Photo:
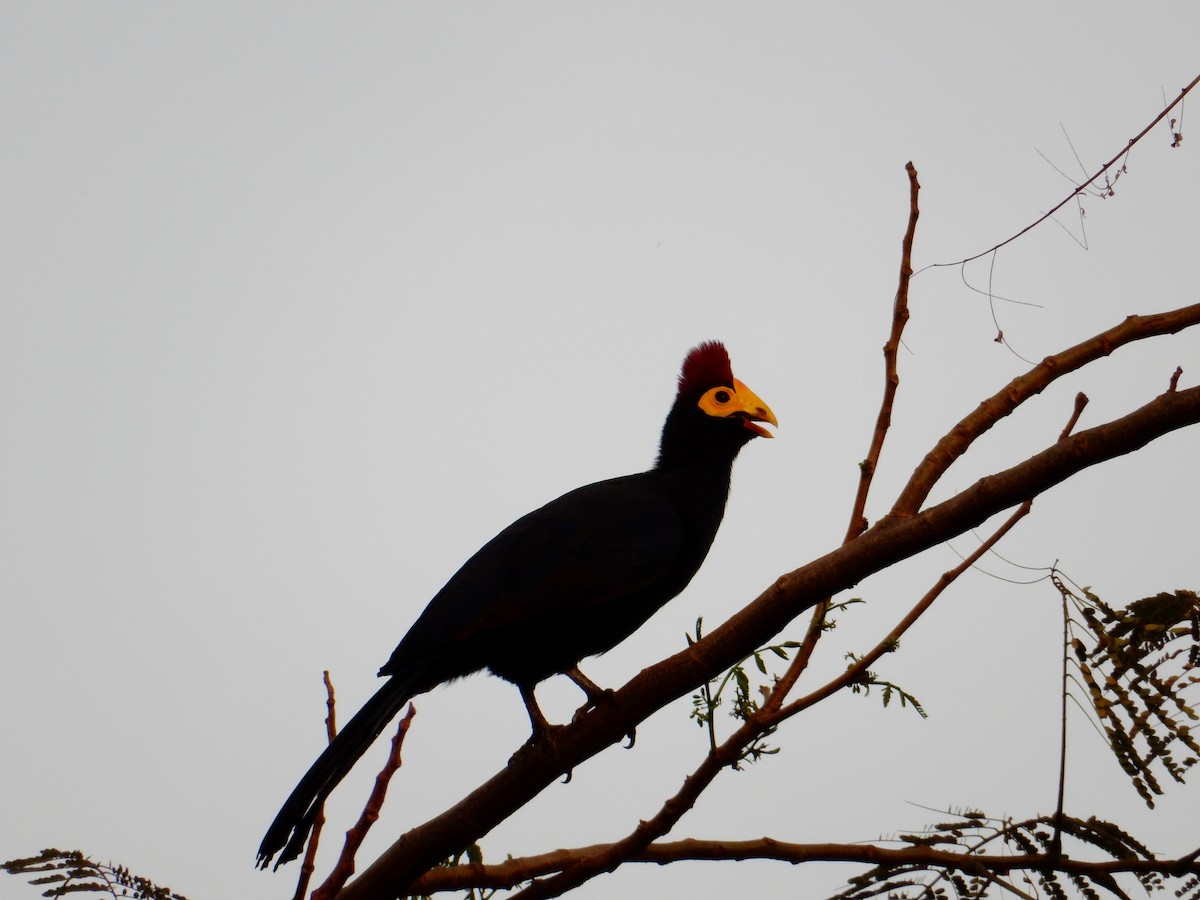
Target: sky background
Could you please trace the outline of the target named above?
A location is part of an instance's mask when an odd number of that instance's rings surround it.
[[[739,458],[724,528],[694,584],[622,646],[583,669],[612,687],[680,647],[699,614],[713,628],[775,579],[839,543],[876,412],[913,160],[923,185],[916,267],[973,256],[1027,225],[1122,147],[1199,71],[1197,4],[356,4],[4,4],[0,7],[0,680],[6,687],[0,742],[0,859],[60,846],[121,863],[194,899],[291,896],[296,866],[272,876],[252,870],[255,848],[278,806],[324,744],[322,669],[332,670],[343,720],[376,688],[375,672],[427,601],[469,555],[509,521],[577,485],[649,466],[684,353],[702,339],[725,340],[737,374],[771,405],[781,422],[777,440],[753,442]],[[949,806],[1023,817],[1054,810],[1060,625],[1056,591],[994,556],[950,590],[877,671],[920,697],[931,717],[840,694],[779,732],[780,755],[719,780],[671,837],[774,837],[795,842],[867,840],[920,828]],[[1134,149],[1112,197],[1072,207],[990,259],[915,277],[894,423],[868,515],[878,517],[936,438],[1028,364],[1000,344],[984,288],[1029,305],[993,305],[1012,350],[1035,361],[1123,319],[1197,302],[1200,99],[1193,99],[1179,150],[1163,124]],[[1015,564],[1060,567],[1113,604],[1200,582],[1195,550],[1200,432],[1193,428],[1050,491],[999,551]],[[635,750],[608,749],[483,840],[487,859],[616,839],[659,808],[707,747],[683,698],[642,726]],[[517,690],[477,676],[423,697],[385,813],[359,858],[364,861],[494,773],[528,734]],[[937,487],[938,500],[1054,441],[1081,389],[1092,398],[1080,428],[1111,420],[1163,391],[1176,365],[1195,384],[1200,334],[1186,334],[1125,349],[1048,390],[986,437]],[[1150,814],[1081,716],[1072,716],[1067,811],[1116,819],[1164,855],[1196,849],[1196,785],[1171,789]],[[580,897],[824,896],[855,868],[757,863],[626,867],[579,892]],[[858,586],[858,605],[823,642],[808,686],[874,644],[971,542],[967,537]],[[331,801],[325,851],[335,850],[386,751],[381,743]],[[557,678],[538,690],[551,719],[569,718],[579,691]],[[6,875],[0,897],[34,897],[37,890]]]

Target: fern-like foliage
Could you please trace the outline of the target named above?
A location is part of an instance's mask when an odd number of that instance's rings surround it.
[[[726,692],[732,688],[732,696],[729,700],[729,714],[734,718],[744,721],[760,709],[760,698],[765,699],[771,690],[764,684],[758,685],[756,698],[746,666],[752,662],[760,674],[775,679],[767,664],[767,653],[785,661],[789,660],[789,651],[800,647],[796,641],[786,641],[758,649],[729,670],[723,677],[704,684],[692,697],[692,711],[690,716],[699,726],[707,729],[711,749],[715,750],[718,744],[715,722],[715,712],[726,700]],[[748,745],[731,767],[739,771],[744,763],[756,762],[765,756],[778,753],[779,749],[769,745],[766,740],[776,729],[772,727],[767,729],[755,740]],[[696,622],[694,635],[684,635],[689,646],[703,637],[701,616]]]
[[[873,686],[881,689],[882,706],[887,707],[893,699],[897,699],[901,707],[910,707],[923,718],[928,718],[928,714],[916,697],[893,682],[879,679],[874,672],[868,669],[863,671],[859,676],[850,686],[853,693],[859,693],[869,695]],[[859,664],[861,657],[849,651],[844,657],[849,661],[849,669]],[[894,652],[899,648],[897,644],[887,652]]]
[[[789,652],[801,646],[799,642],[789,640],[760,648],[733,667],[721,678],[705,683],[692,697],[692,709],[690,717],[707,730],[711,750],[718,747],[714,712],[728,699],[729,714],[735,719],[746,721],[754,715],[769,696],[778,678],[768,667],[772,655],[785,662],[789,660]],[[854,693],[869,694],[872,687],[879,687],[884,707],[896,699],[902,707],[911,707],[924,719],[927,714],[917,698],[894,683],[879,679],[872,671],[864,670],[848,685]],[[777,728],[773,726],[767,729],[748,745],[732,766],[736,771],[745,763],[756,762],[764,756],[778,753],[779,749],[769,745],[766,740]],[[860,598],[852,598],[841,602],[827,604],[820,627],[826,632],[837,626],[832,614],[866,602]],[[696,621],[694,633],[685,636],[689,646],[703,638],[703,620],[701,616]],[[770,679],[770,685],[762,682],[752,685],[749,667],[751,661],[760,675]],[[847,653],[851,668],[860,661],[858,656]],[[887,651],[892,653],[899,647],[896,642]],[[726,698],[728,690],[732,690],[732,697]]]
[[[1081,846],[1091,848],[1111,860],[1128,863],[1136,861],[1154,862],[1155,857],[1146,847],[1111,822],[1090,818],[1043,816],[1022,821],[991,817],[977,810],[948,813],[954,818],[932,825],[918,834],[901,835],[898,840],[914,851],[933,847],[944,859],[882,864],[850,880],[846,889],[830,900],[867,900],[884,896],[890,900],[981,900],[985,898],[1078,897],[1096,900],[1102,897],[1129,898],[1114,876],[1102,867],[1077,866],[1065,871],[1058,854],[1059,834]],[[1147,893],[1173,886],[1177,896],[1192,900],[1200,898],[1195,876],[1165,877],[1158,872],[1129,873]]]
[[[77,893],[94,893],[114,898],[135,898],[139,900],[187,900],[183,896],[132,873],[126,867],[98,863],[76,850],[70,851],[47,849],[35,857],[10,860],[0,865],[9,874],[30,877],[31,884],[43,887],[42,897],[61,897]]]
[[[854,878],[831,900],[863,900],[880,897],[896,900],[982,900],[987,897],[1128,899],[1112,870],[1124,871],[1123,879],[1136,879],[1147,893],[1171,886],[1177,898],[1200,900],[1200,884],[1195,863],[1200,851],[1180,861],[1160,861],[1142,844],[1113,823],[1094,818],[1080,819],[1061,812],[1022,821],[992,818],[979,811],[964,811],[917,834],[899,836],[905,847],[868,872]],[[1138,600],[1119,610],[1109,606],[1087,588],[1072,588],[1057,570],[1050,578],[1064,600],[1067,665],[1074,668],[1072,682],[1084,690],[1083,707],[1091,710],[1116,759],[1148,806],[1163,791],[1156,773],[1163,770],[1179,783],[1200,754],[1189,723],[1199,718],[1183,694],[1200,680],[1200,599],[1193,591],[1179,590]],[[861,691],[881,683],[868,671],[858,686]],[[1098,856],[1105,862],[1088,864],[1081,859]]]
[[[1165,771],[1175,782],[1183,783],[1185,772],[1200,759],[1200,748],[1189,723],[1198,720],[1197,712],[1184,700],[1184,692],[1200,681],[1200,598],[1193,591],[1179,590],[1137,600],[1123,609],[1113,609],[1088,589],[1072,590],[1056,575],[1054,584],[1079,615],[1070,617],[1070,648],[1079,683],[1118,763],[1146,804],[1153,808],[1155,796],[1164,793],[1156,772]]]

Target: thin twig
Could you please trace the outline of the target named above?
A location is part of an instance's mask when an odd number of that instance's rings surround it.
[[[301,867],[296,890],[292,900],[302,900],[307,894],[311,878],[315,870],[315,860],[321,832],[326,821],[322,804],[316,812]],[[327,716],[325,721],[328,743],[332,744],[337,734],[335,693],[328,669],[323,671],[323,681],[326,691]]]
[[[942,574],[937,582],[877,645],[847,669],[844,673],[808,695],[797,699],[781,709],[772,719],[772,725],[787,718],[841,690],[859,680],[878,659],[892,650],[903,635],[947,588],[964,572],[971,567],[994,546],[1031,510],[1032,500],[1025,500],[994,533],[955,567]]]
[[[912,275],[912,253],[916,227],[919,216],[919,194],[920,186],[916,169],[911,161],[905,166],[910,186],[910,209],[906,231],[903,239],[899,281],[894,303],[890,335],[883,348],[885,367],[884,390],[870,446],[866,457],[860,465],[860,477],[847,531],[845,541],[851,540],[866,530],[865,509],[868,495],[891,420],[895,396],[899,385],[897,358],[903,331],[910,317],[908,302],[909,288]]]
[[[1089,400],[1089,399],[1084,393],[1078,392],[1075,398],[1073,412],[1068,422],[1059,436],[1060,441],[1066,439],[1072,432]]]
[[[646,851],[656,839],[667,834],[698,799],[720,772],[738,758],[743,748],[751,743],[761,732],[760,726],[748,719],[723,743],[709,752],[695,771],[686,777],[677,793],[663,803],[658,812],[650,819],[641,821],[627,837],[581,856],[552,877],[537,881],[513,896],[512,900],[545,900],[560,896],[598,875],[613,870],[630,859]]]
[[[902,254],[889,338],[883,347],[885,377],[880,406],[867,455],[860,464],[860,477],[843,545],[854,540],[868,528],[865,512],[867,500],[891,420],[895,397],[899,386],[898,353],[904,329],[910,317],[908,302],[912,274],[912,254],[916,228],[920,213],[919,204],[920,185],[916,168],[910,160],[905,167],[910,187],[910,210],[902,246]],[[809,663],[823,629],[830,597],[816,604],[801,644],[785,672],[773,686],[762,708],[778,709]]]
[[[1200,81],[1199,74],[1140,132],[1094,174],[1084,182],[1077,185],[1071,193],[1046,213],[1024,228],[988,249],[956,261],[930,264],[926,268],[964,265],[969,262],[987,255],[1016,240],[1051,217],[1073,199],[1083,192],[1098,179],[1107,175],[1108,170],[1124,156],[1164,118],[1177,104],[1181,104],[1186,96]]]
[[[337,894],[355,872],[355,856],[370,828],[378,818],[390,780],[402,763],[401,752],[405,736],[416,713],[415,707],[410,703],[407,712],[400,722],[392,741],[391,750],[387,761],[377,776],[370,796],[357,822],[346,834],[345,844],[334,869],[324,883],[314,891],[311,900],[326,900]]]
[[[1065,801],[1065,786],[1067,766],[1067,744],[1068,730],[1067,723],[1070,677],[1070,612],[1067,592],[1060,590],[1062,610],[1061,704],[1060,715],[1060,753],[1055,814],[1053,819],[1054,830],[1050,846],[1050,855],[1054,858],[1060,858],[1062,851],[1062,829]]]
[[[1065,786],[1067,766],[1067,743],[1068,731],[1067,724],[1070,668],[1070,612],[1067,595],[1064,591],[1061,596],[1062,602],[1063,630],[1062,635],[1062,677],[1060,724],[1060,753],[1054,831],[1049,854],[1054,858],[1060,857],[1062,850],[1062,829],[1065,800]],[[1072,414],[1059,438],[1059,442],[1066,440],[1072,432],[1088,402],[1088,397],[1080,391],[1076,396]]]

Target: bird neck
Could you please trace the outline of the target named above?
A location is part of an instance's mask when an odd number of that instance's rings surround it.
[[[670,469],[706,472],[707,476],[728,483],[733,462],[741,448],[750,440],[753,434],[736,423],[713,419],[698,411],[691,402],[677,402],[668,415],[662,431],[659,453],[655,468],[662,470]]]
[[[651,474],[673,500],[697,545],[706,550],[714,537],[722,519],[730,490],[732,457],[707,456],[695,454],[672,454],[669,447],[660,456]]]

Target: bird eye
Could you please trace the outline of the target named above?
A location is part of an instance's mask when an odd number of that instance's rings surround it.
[[[730,392],[723,390],[718,390],[714,396],[716,401],[719,403],[724,404],[729,402],[731,398]]]

